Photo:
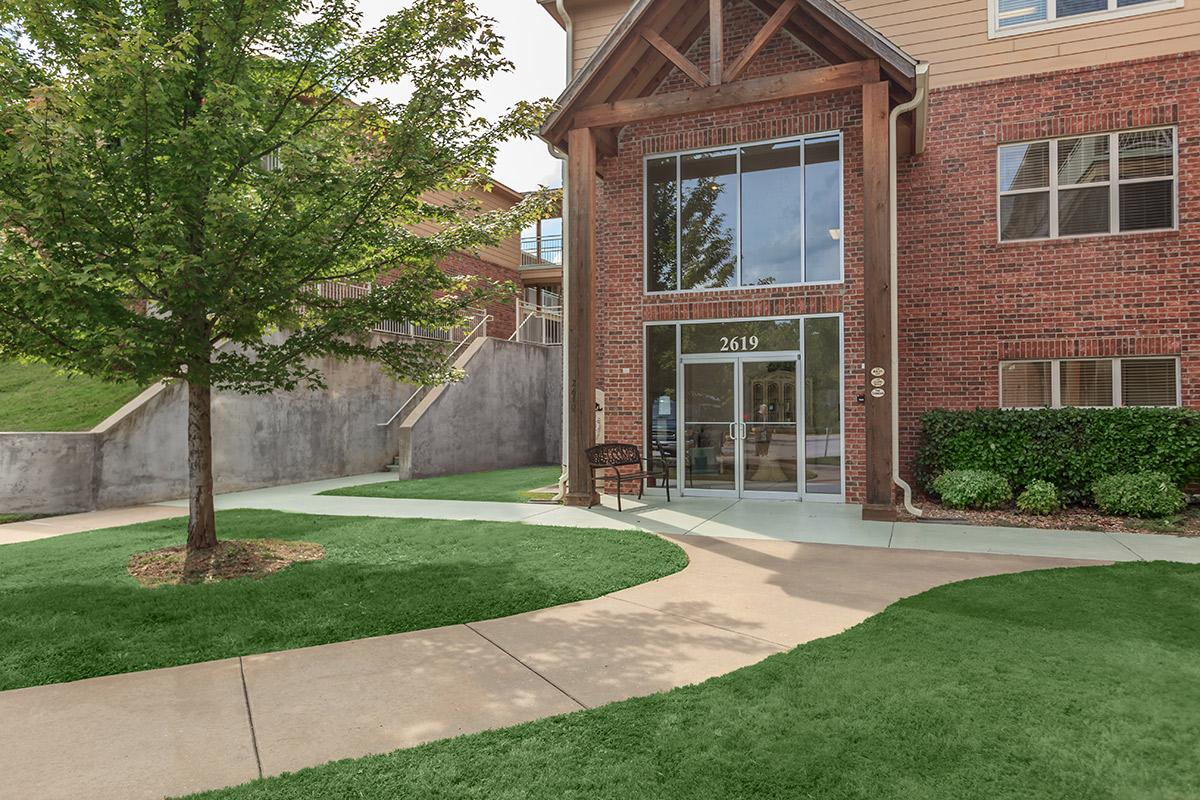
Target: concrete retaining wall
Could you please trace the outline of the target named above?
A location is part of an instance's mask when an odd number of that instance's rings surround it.
[[[379,471],[399,453],[400,422],[380,427],[411,395],[415,388],[393,381],[372,363],[328,360],[321,364],[329,388],[317,392],[304,389],[261,396],[219,392],[213,394],[214,478],[218,491],[232,491]],[[0,512],[53,514],[123,506],[186,497],[186,388],[182,385],[152,387],[91,433],[0,433]],[[546,391],[561,392],[560,349],[482,339],[478,344],[501,361],[472,360],[470,376],[450,394],[454,402],[441,404],[421,429],[418,474],[444,474],[534,463],[559,462],[560,394],[548,403]],[[483,420],[504,420],[502,436],[485,434]],[[459,390],[469,384],[478,396],[466,402]]]
[[[516,466],[561,463],[562,394],[562,348],[517,343],[489,338],[473,343],[459,363],[468,376],[461,382],[434,389],[399,426],[399,459],[402,477],[432,476]]]

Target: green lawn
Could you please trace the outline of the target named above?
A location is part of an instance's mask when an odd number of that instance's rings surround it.
[[[380,482],[326,491],[321,494],[329,495],[467,501],[521,502],[527,499],[522,493],[556,483],[562,470],[557,466],[539,466],[481,472],[441,477]]]
[[[844,634],[811,643],[705,684],[587,711],[373,757],[340,762],[201,796],[213,800],[281,800],[431,798],[506,800],[810,800],[1184,800],[1200,793],[1200,567],[1158,563],[1133,564],[1002,576],[946,586],[903,601]]]
[[[48,515],[32,514],[8,513],[0,513],[0,524],[23,522],[41,518]]]
[[[319,644],[493,618],[597,596],[676,572],[687,563],[681,549],[649,534],[498,523],[311,516],[265,511],[232,511],[218,514],[218,534],[227,538],[278,538],[325,544],[325,561],[297,564],[266,578],[144,589],[125,573],[130,554],[184,542],[186,519],[180,518],[0,547],[0,690]]]
[[[61,375],[49,366],[0,361],[0,431],[79,431],[91,429],[140,393],[141,387],[131,384],[112,384],[81,376]]]

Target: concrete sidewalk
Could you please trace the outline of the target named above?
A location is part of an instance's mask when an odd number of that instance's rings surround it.
[[[745,666],[803,642],[841,632],[903,597],[947,582],[993,574],[1095,562],[787,542],[758,538],[726,539],[703,536],[673,537],[688,553],[690,565],[680,573],[601,598],[485,622],[0,693],[0,795],[28,800],[86,797],[90,800],[140,800],[220,787],[338,759],[384,752],[436,739],[508,725],[689,684]]]
[[[101,529],[182,516],[187,514],[186,502],[182,508],[157,505],[144,506],[79,513],[5,524],[0,525],[0,545],[24,542]]]
[[[389,472],[364,475],[217,495],[217,509],[253,508],[312,514],[521,522],[529,524],[642,530],[662,534],[848,545],[895,549],[994,554],[1107,561],[1160,560],[1200,563],[1200,537],[980,526],[922,522],[881,522],[861,520],[861,506],[807,502],[685,497],[667,503],[663,497],[625,498],[623,512],[616,511],[614,498],[605,495],[602,505],[588,510],[546,504],[452,501],[319,495],[325,490],[396,480]],[[0,526],[0,545],[180,515],[184,514],[188,502],[182,500],[135,508],[87,513]]]
[[[623,512],[616,511],[614,498],[605,495],[602,505],[591,509],[522,503],[473,502],[319,495],[329,489],[396,479],[384,473],[222,495],[215,500],[218,509],[251,508],[333,515],[509,521],[531,524],[642,530],[662,534],[862,546],[866,547],[1112,561],[1163,560],[1200,563],[1200,537],[978,526],[935,523],[863,521],[859,505],[808,502],[686,497],[667,503],[664,497],[625,498]],[[186,500],[163,505],[186,508]]]

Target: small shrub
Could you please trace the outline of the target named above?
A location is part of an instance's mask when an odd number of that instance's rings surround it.
[[[944,473],[934,480],[933,488],[946,507],[960,509],[991,509],[999,507],[1012,500],[1012,492],[1008,481],[997,473],[985,470],[952,470]]]
[[[1093,491],[1096,505],[1106,513],[1145,518],[1158,519],[1173,516],[1183,510],[1187,503],[1187,497],[1173,482],[1167,474],[1160,472],[1147,471],[1143,472],[1115,474],[1101,479],[1094,484]]]
[[[1016,503],[1019,510],[1028,513],[1042,515],[1054,513],[1060,509],[1061,505],[1056,487],[1051,482],[1040,480],[1033,480],[1018,497]]]

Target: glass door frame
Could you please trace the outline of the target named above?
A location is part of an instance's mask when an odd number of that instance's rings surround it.
[[[807,469],[806,463],[807,455],[806,437],[803,428],[802,399],[803,365],[801,351],[790,351],[758,351],[734,354],[691,354],[678,356],[677,395],[679,399],[676,425],[678,493],[682,496],[717,497],[737,499],[804,500],[803,488]],[[794,424],[797,439],[796,491],[745,490],[745,452],[746,432],[743,364],[747,362],[761,363],[793,361],[796,365],[794,407],[797,411]],[[735,468],[735,485],[733,489],[700,489],[687,487],[686,429],[687,417],[685,373],[688,364],[732,364],[734,420],[730,422],[731,430],[736,427],[738,435],[734,439]]]

